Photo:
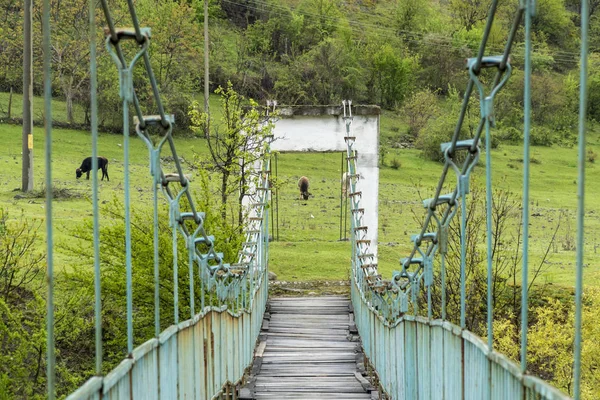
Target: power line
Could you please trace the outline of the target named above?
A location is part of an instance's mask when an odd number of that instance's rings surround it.
[[[384,35],[393,34],[395,37],[402,33],[402,39],[406,42],[416,44],[432,44],[449,49],[456,49],[460,46],[470,48],[471,43],[454,37],[449,37],[429,32],[419,32],[397,29],[384,25],[372,24],[352,19],[347,16],[344,16],[349,25],[358,28],[363,31],[365,27]],[[255,5],[247,4],[237,0],[222,0],[222,2],[240,6],[252,10],[262,12],[268,11],[270,14],[285,17],[294,12],[309,17],[313,17],[331,22],[337,22],[338,18],[325,15],[317,14],[313,12],[271,3],[263,0],[254,0]],[[555,64],[565,67],[571,67],[575,64],[578,53],[563,51],[552,51],[533,51],[533,55],[549,56],[554,59]],[[501,53],[504,49],[500,46],[489,45],[487,49]],[[372,13],[365,13],[370,16],[377,16]],[[382,15],[377,15],[379,17],[385,19]],[[449,38],[451,43],[447,42]]]

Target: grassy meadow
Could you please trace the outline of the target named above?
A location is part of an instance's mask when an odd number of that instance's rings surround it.
[[[350,243],[340,240],[340,185],[341,153],[284,153],[277,156],[278,180],[282,183],[278,195],[279,211],[278,216],[279,240],[271,242],[271,268],[281,280],[295,281],[316,280],[342,280],[348,277]],[[539,263],[559,222],[557,237],[544,266],[542,276],[545,281],[567,286],[573,286],[575,254],[570,245],[576,238],[575,224],[577,164],[577,148],[551,147],[532,147],[531,181],[530,260],[533,265]],[[398,261],[411,250],[410,235],[418,231],[424,213],[419,196],[431,197],[441,172],[441,164],[424,160],[418,150],[389,148],[385,165],[380,168],[379,223],[379,264],[382,274],[387,277],[398,267]],[[63,195],[53,203],[54,233],[57,242],[73,240],[68,228],[92,215],[91,202],[91,180],[75,179],[75,170],[84,158],[91,155],[91,140],[89,132],[61,129],[53,129],[52,183]],[[44,218],[44,132],[42,128],[34,128],[34,195],[24,195],[19,190],[21,182],[21,126],[0,124],[0,174],[3,178],[0,187],[0,207],[10,212],[11,218],[18,218],[22,211],[27,218]],[[600,285],[600,201],[600,164],[587,162],[585,262],[587,284]],[[492,152],[494,186],[513,192],[519,199],[522,191],[523,153],[522,147],[502,144]],[[108,158],[110,182],[100,182],[100,203],[123,197],[123,136],[114,134],[100,134],[98,153]],[[151,206],[151,182],[149,173],[147,148],[141,140],[131,136],[130,171],[132,203]],[[195,153],[207,154],[203,139],[179,137],[176,141],[179,153],[186,161],[184,168],[193,175],[194,171],[190,165]],[[381,121],[381,143],[390,143],[402,122],[394,113],[384,112]],[[297,180],[302,174],[309,177],[314,198],[304,202],[298,199]],[[59,248],[55,253],[59,268],[85,268],[61,253]],[[588,149],[600,153],[600,133],[593,129],[589,134]],[[473,185],[484,185],[484,164],[482,160],[474,172]],[[401,165],[396,169],[389,166],[394,158]],[[515,230],[519,220],[515,217],[510,226]],[[213,110],[217,109],[216,99],[212,99]],[[446,182],[453,183],[453,175]],[[0,103],[7,98],[3,93]],[[170,170],[167,162],[164,170]]]

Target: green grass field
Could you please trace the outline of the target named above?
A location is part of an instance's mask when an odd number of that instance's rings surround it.
[[[286,153],[278,155],[278,178],[283,183],[279,193],[279,240],[271,243],[271,268],[281,280],[339,280],[348,278],[349,242],[340,240],[340,153]],[[533,147],[532,154],[536,161],[531,167],[531,195],[530,258],[532,265],[539,263],[560,218],[561,223],[556,242],[544,267],[543,280],[571,287],[574,281],[575,251],[567,249],[576,236],[575,226],[577,165],[576,148],[551,148]],[[442,164],[426,161],[413,149],[390,149],[386,158],[388,165],[394,157],[402,164],[397,170],[383,165],[380,170],[379,223],[379,264],[381,273],[387,278],[398,265],[398,261],[411,250],[410,236],[420,228],[415,216],[422,220],[424,213],[419,196],[431,197],[441,172]],[[75,179],[75,170],[84,158],[91,155],[91,139],[88,132],[53,129],[53,186],[69,194],[53,203],[54,231],[57,242],[72,240],[68,228],[92,215],[90,198],[91,181]],[[0,125],[0,173],[3,178],[0,188],[0,207],[8,210],[12,218],[17,218],[22,210],[27,218],[43,218],[45,214],[43,197],[22,196],[19,190],[21,183],[21,127],[12,125]],[[600,284],[600,207],[600,165],[587,162],[585,258],[587,284]],[[502,145],[492,153],[494,185],[521,196],[523,179],[522,148],[518,146]],[[109,159],[110,182],[100,182],[100,202],[106,202],[115,197],[123,199],[123,136],[101,133],[98,152]],[[132,203],[151,206],[151,189],[147,149],[140,139],[132,137],[130,154]],[[34,128],[34,179],[37,192],[44,188],[44,133],[42,128]],[[203,139],[177,138],[178,155],[191,162],[195,152],[206,153],[206,147]],[[393,113],[384,113],[381,120],[381,136],[390,141],[397,127],[403,132],[403,122]],[[302,174],[311,178],[311,192],[316,196],[306,202],[298,200],[297,181]],[[591,130],[587,148],[600,153],[600,134]],[[57,251],[58,264],[68,268],[82,268],[76,262]],[[474,173],[474,184],[484,184],[484,166],[481,161]],[[455,179],[450,174],[449,185]],[[218,103],[212,101],[214,111]],[[519,221],[515,217],[513,229]]]

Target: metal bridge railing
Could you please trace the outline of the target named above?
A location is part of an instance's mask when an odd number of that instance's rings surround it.
[[[352,178],[349,182],[352,252],[352,299],[357,327],[361,337],[365,354],[374,366],[382,387],[394,399],[466,398],[470,399],[569,399],[566,395],[542,380],[527,373],[527,329],[522,329],[521,346],[521,365],[518,366],[493,348],[492,257],[492,190],[491,129],[494,125],[494,97],[510,76],[511,69],[509,56],[521,19],[525,19],[525,73],[523,221],[523,255],[522,282],[528,282],[529,154],[531,62],[531,18],[535,11],[534,0],[521,0],[503,54],[498,56],[484,56],[487,41],[493,22],[498,1],[494,0],[491,4],[485,29],[477,56],[466,61],[469,78],[457,124],[450,142],[440,146],[446,160],[433,198],[423,201],[427,212],[421,232],[411,237],[414,245],[409,256],[400,260],[401,270],[394,272],[390,281],[383,280],[377,271],[376,256],[369,248],[360,200],[362,195],[356,188],[358,173],[356,166],[357,154],[353,146],[357,139],[351,132],[352,120],[351,102],[343,102],[346,133],[348,173]],[[487,344],[466,329],[466,216],[470,174],[480,157],[480,142],[485,128],[488,295],[487,300]],[[579,141],[578,230],[576,300],[576,335],[574,355],[574,398],[579,399],[581,336],[585,140],[588,14],[586,1],[582,1],[582,32]],[[460,327],[446,321],[446,279],[445,262],[448,250],[449,223],[460,212],[460,226]],[[469,100],[474,88],[479,92],[481,118],[474,137],[468,140],[458,140]],[[440,259],[441,293],[441,320],[432,319],[431,287],[434,282],[434,258],[439,254]],[[522,284],[521,326],[528,327],[528,284]],[[483,68],[494,68],[496,73],[487,91],[479,76]],[[450,169],[456,174],[456,187],[451,193],[442,194]],[[419,315],[419,297],[423,285],[426,291],[427,317]]]
[[[123,361],[106,376],[102,376],[101,286],[99,247],[98,176],[93,173],[92,188],[94,243],[96,346],[96,374],[67,399],[208,399],[234,396],[235,385],[242,379],[245,369],[251,364],[255,345],[261,326],[268,294],[267,265],[268,261],[269,181],[270,168],[268,143],[263,154],[257,154],[254,179],[249,185],[249,202],[244,205],[248,221],[245,228],[245,239],[236,264],[224,264],[222,253],[215,252],[215,239],[206,232],[204,227],[205,213],[196,210],[186,177],[179,160],[172,134],[173,117],[165,114],[147,51],[150,40],[150,30],[139,26],[133,0],[127,0],[133,28],[118,28],[114,26],[107,0],[100,0],[108,25],[106,29],[106,46],[119,70],[120,94],[123,104],[125,219],[126,244],[127,354]],[[135,131],[149,149],[154,211],[154,272],[155,328],[154,337],[134,349],[133,344],[132,264],[129,181],[129,108],[132,103],[136,112]],[[55,399],[54,310],[51,171],[50,164],[52,157],[50,46],[49,0],[45,0],[43,12],[46,125],[46,154],[48,257],[47,281],[48,285],[48,338],[47,355],[48,399]],[[159,302],[158,201],[159,188],[167,199],[173,242],[174,321],[172,325],[161,331]],[[89,1],[91,72],[91,111],[93,170],[97,169],[97,104],[95,0]],[[132,71],[137,62],[143,59],[159,115],[143,115],[133,86]],[[179,322],[178,264],[177,249],[182,238],[188,251],[190,318]],[[165,174],[161,165],[161,153],[167,144],[175,164],[177,173]],[[125,40],[135,43],[136,55],[127,63],[120,43]],[[201,294],[194,293],[195,280],[199,281]],[[158,130],[158,138],[149,134],[149,130]],[[195,298],[200,300],[199,308],[195,303]]]

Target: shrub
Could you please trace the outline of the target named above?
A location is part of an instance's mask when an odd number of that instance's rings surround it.
[[[543,127],[536,126],[531,128],[530,135],[530,140],[532,145],[539,146],[551,146],[553,143],[553,134],[551,130],[547,128]]]
[[[507,126],[509,127],[499,129],[497,135],[500,140],[516,144],[523,141],[523,131],[512,126]]]
[[[408,119],[409,129],[408,127],[408,132],[411,136],[416,137],[421,129],[426,125],[430,118],[435,117],[436,114],[439,114],[439,109],[437,105],[437,98],[435,94],[427,89],[423,91],[417,92],[412,95],[405,105],[403,110]]]
[[[391,167],[396,170],[400,168],[401,166],[401,162],[396,158],[394,158],[391,163]]]
[[[590,163],[594,163],[598,156],[598,154],[592,150],[590,148],[587,152],[587,159]]]
[[[440,145],[451,140],[456,127],[458,116],[462,107],[462,97],[458,91],[454,88],[450,86],[448,98],[448,110],[438,114],[437,118],[430,118],[424,127],[420,130],[416,143],[416,147],[422,150],[422,155],[427,159],[438,161],[444,161],[444,156],[440,150]],[[479,106],[475,97],[471,96],[467,109],[465,117],[459,133],[459,140],[472,138],[480,120]]]

